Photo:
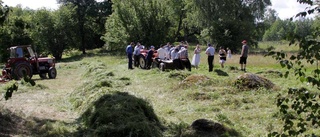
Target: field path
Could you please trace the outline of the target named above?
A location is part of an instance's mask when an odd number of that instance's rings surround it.
[[[35,80],[36,84],[46,87],[46,88],[37,87],[33,88],[23,87],[19,87],[18,92],[14,92],[12,98],[7,101],[0,101],[1,108],[9,109],[12,113],[16,114],[24,118],[30,118],[35,119],[59,121],[70,122],[74,121],[78,116],[78,114],[72,110],[72,106],[68,99],[69,94],[74,90],[74,88],[81,84],[80,79],[81,75],[78,74],[78,70],[75,66],[74,68],[68,66],[72,63],[57,63],[57,72],[58,74],[56,79],[40,79],[38,75],[34,75],[32,79]]]

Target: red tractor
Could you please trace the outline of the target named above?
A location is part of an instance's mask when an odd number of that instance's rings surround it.
[[[57,72],[55,66],[55,58],[44,57],[40,57],[35,53],[30,45],[24,45],[22,46],[14,46],[9,48],[10,56],[2,72],[2,77],[1,79],[2,81],[14,79],[18,80],[25,76],[27,76],[31,78],[32,76],[38,74],[42,78],[47,78],[47,74],[50,79],[52,79],[56,78],[57,74]]]
[[[141,49],[140,51],[139,60],[139,64],[140,68],[145,69],[147,65],[146,64],[146,57],[149,50],[145,49]],[[154,60],[152,61],[154,62],[155,59],[158,55],[157,50],[155,50],[152,58]],[[152,64],[153,65],[155,63],[153,63]]]

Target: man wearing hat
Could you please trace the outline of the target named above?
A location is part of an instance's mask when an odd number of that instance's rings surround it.
[[[248,54],[248,50],[249,48],[245,39],[244,41],[243,39],[242,43],[242,45],[243,43],[240,57],[240,61],[239,62],[241,66],[241,71],[246,71],[246,66]]]

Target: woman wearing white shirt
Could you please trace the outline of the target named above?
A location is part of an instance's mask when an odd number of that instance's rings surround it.
[[[230,49],[228,47],[227,50],[227,56],[230,60],[232,55],[232,54]]]
[[[194,54],[192,59],[192,63],[191,64],[196,68],[194,69],[198,69],[198,68],[200,61],[200,55],[201,49],[199,44],[197,44],[196,49],[195,47]]]

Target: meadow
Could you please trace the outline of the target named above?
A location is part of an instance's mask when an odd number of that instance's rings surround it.
[[[17,129],[7,129],[16,132],[11,133],[1,132],[5,135],[19,135],[26,134],[30,136],[82,136],[93,135],[100,136],[108,134],[111,136],[116,134],[104,133],[103,129],[110,129],[110,127],[101,127],[96,121],[110,118],[121,119],[124,123],[134,119],[128,119],[121,114],[131,110],[124,107],[137,102],[146,103],[149,111],[144,113],[153,118],[157,123],[150,123],[146,125],[152,127],[161,124],[161,133],[154,132],[155,135],[170,137],[175,136],[181,136],[196,119],[207,119],[220,123],[234,131],[230,134],[224,136],[236,136],[251,137],[264,136],[273,131],[279,131],[283,125],[280,119],[276,101],[278,94],[286,94],[288,87],[307,87],[313,89],[306,83],[302,83],[292,75],[287,78],[280,77],[277,73],[267,73],[271,71],[282,73],[286,71],[273,58],[260,53],[271,47],[278,51],[295,52],[299,49],[294,46],[290,46],[285,42],[274,42],[270,43],[260,43],[258,49],[250,49],[250,54],[248,58],[247,73],[254,73],[271,80],[276,86],[271,89],[260,88],[256,89],[238,89],[234,84],[236,78],[245,73],[239,70],[230,68],[239,68],[239,54],[233,54],[231,59],[226,60],[225,68],[221,68],[217,61],[219,56],[215,55],[214,70],[224,71],[226,75],[219,75],[216,71],[208,73],[207,59],[204,53],[206,46],[202,46],[201,60],[199,69],[192,68],[191,72],[186,70],[182,71],[173,70],[169,71],[160,71],[156,68],[148,70],[137,68],[128,71],[126,56],[114,56],[106,50],[92,50],[85,56],[76,51],[66,54],[63,61],[57,63],[58,74],[56,79],[41,80],[38,76],[33,76],[37,86],[24,85],[20,83],[18,92],[14,93],[13,97],[7,101],[0,101],[2,115],[8,114],[17,116],[25,121],[25,126],[18,124]],[[185,80],[190,76],[203,76],[206,80]],[[194,47],[189,47],[189,55],[191,60]],[[315,132],[320,135],[319,131],[311,128],[308,132]],[[102,106],[113,108],[108,110],[101,108]],[[123,107],[122,111],[113,107]],[[105,98],[104,103],[98,102]],[[108,103],[114,104],[108,107]],[[126,101],[131,103],[125,105]],[[307,66],[312,68],[317,66]],[[97,111],[100,107],[102,111]],[[117,128],[122,126],[113,126]]]

